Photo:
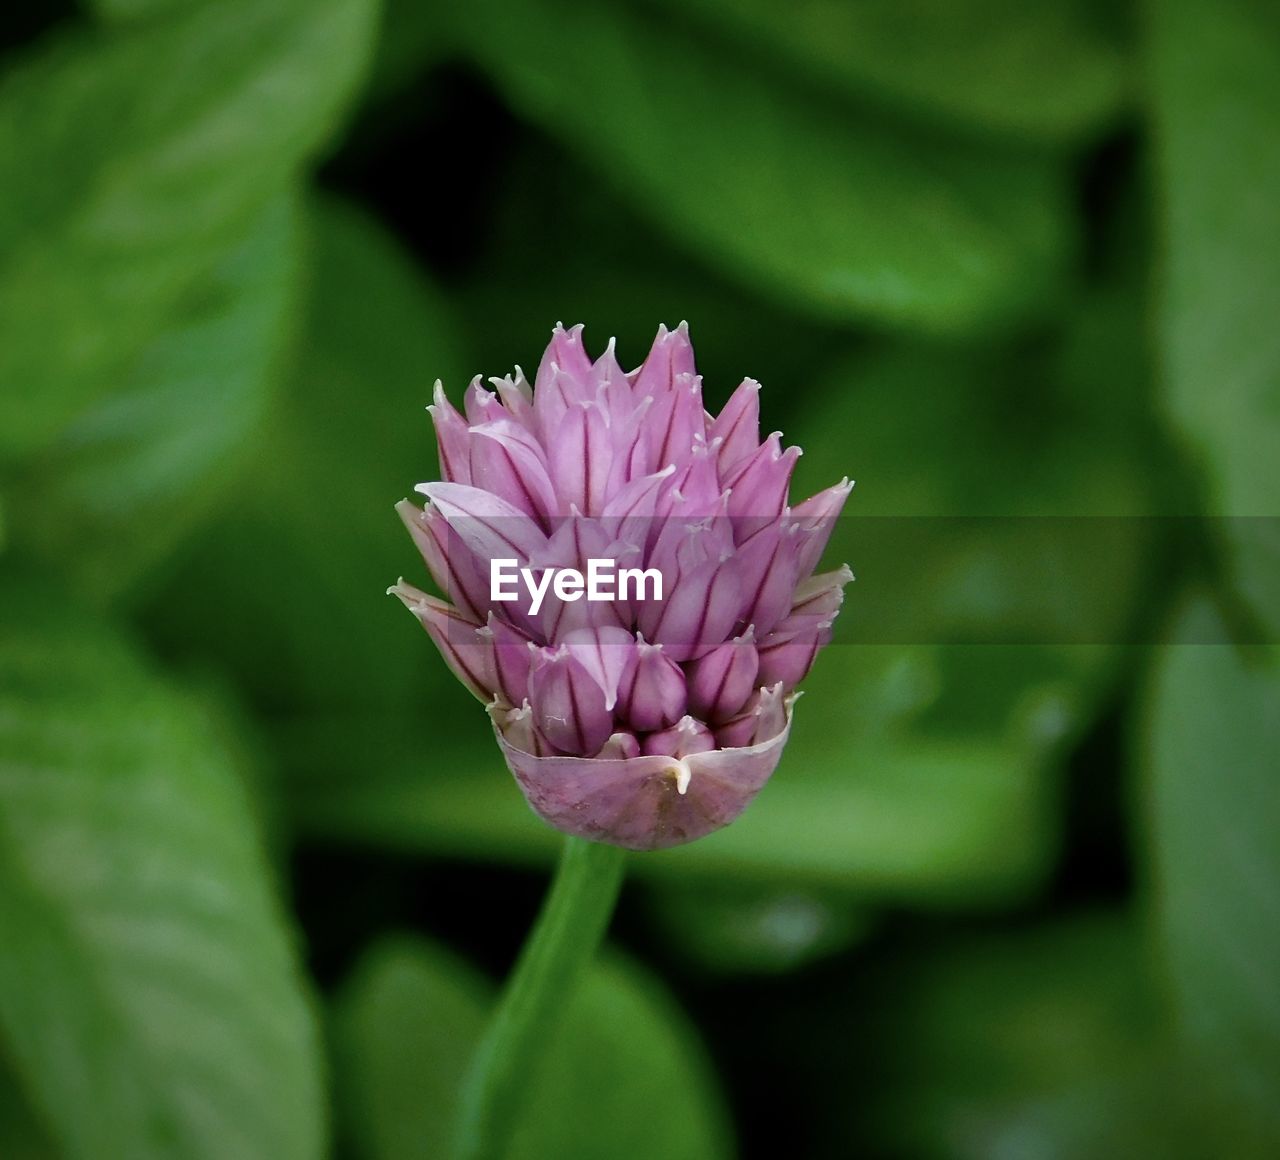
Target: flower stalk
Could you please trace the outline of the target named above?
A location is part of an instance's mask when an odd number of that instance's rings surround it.
[[[607,930],[620,889],[626,853],[621,848],[567,836],[551,890],[503,992],[489,1026],[476,1051],[463,1085],[455,1144],[455,1160],[503,1160],[538,1061]]]

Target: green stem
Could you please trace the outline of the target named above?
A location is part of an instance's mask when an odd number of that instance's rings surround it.
[[[474,1055],[462,1091],[455,1154],[458,1160],[503,1160],[532,1071],[585,967],[591,962],[608,926],[622,882],[625,850],[570,837],[566,842],[551,890],[504,990],[494,1016]]]

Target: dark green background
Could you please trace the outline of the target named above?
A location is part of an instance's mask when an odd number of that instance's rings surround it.
[[[540,899],[558,839],[530,814],[502,765],[486,721],[385,587],[425,573],[391,506],[436,469],[425,404],[437,376],[457,398],[470,375],[535,367],[554,321],[584,322],[593,353],[615,334],[624,365],[640,361],[658,324],[688,319],[711,406],[747,374],[763,381],[764,424],[804,447],[796,494],[854,476],[851,515],[1132,517],[1133,537],[1104,558],[950,538],[894,565],[894,591],[935,643],[832,646],[809,682],[780,771],[740,823],[689,848],[633,858],[607,962],[577,996],[530,1086],[518,1157],[1265,1157],[1280,1148],[1280,663],[1280,561],[1273,521],[1195,524],[1143,517],[1280,514],[1280,8],[1264,0],[795,0],[484,0],[452,5],[370,0],[97,0],[9,10],[0,28],[0,1158],[409,1158],[441,1155],[466,1054]],[[1092,591],[1084,646],[964,644],[1001,637],[1060,639],[1039,617],[1042,577]],[[842,625],[875,624],[877,592],[853,584]],[[854,520],[836,537],[831,563],[866,552]]]

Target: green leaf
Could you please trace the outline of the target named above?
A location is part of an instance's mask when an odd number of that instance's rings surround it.
[[[68,1157],[293,1157],[310,1160],[321,1153],[324,1135],[317,1038],[295,955],[270,878],[238,768],[199,704],[167,684],[114,632],[47,593],[6,583],[0,595],[0,930],[0,1038],[21,1082]]]
[[[778,303],[726,278],[684,252],[637,214],[628,202],[575,157],[537,135],[520,139],[496,177],[492,217],[480,251],[454,295],[460,320],[470,323],[468,341],[479,368],[534,364],[547,343],[550,322],[584,323],[587,350],[597,355],[615,335],[618,358],[627,366],[638,365],[650,348],[659,321],[674,327],[682,318],[689,321],[708,406],[716,410],[747,373],[766,384],[765,407],[783,402],[778,386],[809,383],[829,365],[831,343],[845,341],[792,304]],[[537,277],[510,277],[512,268],[537,270]],[[574,237],[573,246],[559,245],[558,237]],[[544,228],[549,219],[557,222],[554,235]]]
[[[443,59],[445,47],[441,35],[441,14],[435,6],[423,4],[418,0],[384,0],[382,20],[364,103],[378,108],[380,122],[388,120],[392,105],[410,86]]]
[[[1146,483],[1148,453],[1126,424],[1079,401],[1085,385],[1078,371],[1068,378],[1054,349],[1031,357],[1014,350],[971,353],[923,344],[887,344],[840,363],[802,399],[786,434],[806,450],[797,467],[792,494],[802,496],[847,475],[858,480],[828,551],[829,561],[848,560],[859,579],[849,591],[844,618],[848,639],[908,643],[1028,641],[1056,645],[1068,664],[1088,658],[1089,647],[1120,641],[1137,608],[1152,527],[1141,519],[1151,508]],[[1089,439],[1077,434],[1087,423]]]
[[[664,946],[671,946],[702,971],[729,974],[778,974],[802,968],[829,957],[865,940],[875,925],[870,912],[851,905],[847,894],[774,886],[743,887],[728,880],[721,883],[702,881],[687,887],[673,880],[647,892],[647,913]]]
[[[156,593],[147,615],[152,629],[172,650],[199,663],[229,669],[260,702],[284,708],[420,704],[434,682],[456,692],[423,632],[385,590],[402,574],[423,575],[425,569],[392,505],[435,472],[435,442],[425,408],[436,376],[458,382],[456,350],[447,305],[390,236],[364,215],[338,201],[322,200],[311,205],[307,219],[312,250],[310,288],[298,360],[270,422],[255,446],[233,503],[198,537],[167,587]]]
[[[9,176],[0,188],[0,448],[0,462],[40,447],[92,400],[106,393],[151,340],[183,296],[242,240],[253,221],[327,139],[361,75],[372,37],[374,0],[292,0],[269,4],[235,1],[195,5],[169,18],[98,32],[75,28],[43,45],[9,72],[0,88],[0,165]]]
[[[331,1021],[339,1128],[352,1155],[378,1160],[448,1155],[459,1102],[461,1079],[484,1029],[493,998],[491,985],[476,971],[443,948],[416,938],[388,938],[366,952],[342,990]]]
[[[704,1052],[694,1032],[655,979],[636,966],[614,958],[595,968],[576,995],[567,998],[562,1027],[546,1048],[537,1072],[529,1077],[527,1098],[509,1155],[510,1160],[533,1160],[553,1156],[574,1160],[596,1156],[706,1160],[728,1155],[728,1122]],[[431,943],[394,939],[371,950],[343,991],[334,1018],[337,1081],[353,1153],[368,1160],[406,1160],[447,1154],[462,1073],[487,1018],[490,988],[476,973]]]
[[[247,236],[208,277],[202,279],[111,394],[82,412],[50,447],[23,468],[14,490],[14,535],[48,563],[56,566],[96,603],[111,600],[168,553],[183,536],[190,536],[234,479],[259,431],[281,373],[284,349],[289,338],[299,275],[298,223],[291,194],[274,199],[257,218]]]
[[[1227,639],[1225,628],[1212,604],[1199,600],[1182,611],[1158,660],[1143,738],[1148,771],[1147,826],[1160,942],[1186,1034],[1207,1055],[1211,1080],[1240,1098],[1242,1108],[1252,1108],[1257,1133],[1280,1147],[1280,1113],[1274,1098],[1280,1087],[1280,1009],[1274,980],[1280,977],[1280,791],[1276,760],[1280,750],[1280,667],[1274,654],[1244,653],[1227,644],[1177,643]]]
[[[1023,930],[931,942],[893,956],[865,978],[849,1013],[825,1012],[832,1029],[808,1048],[816,1053],[855,1026],[868,1065],[859,1101],[833,1100],[842,1121],[828,1130],[860,1141],[867,1155],[942,1156],[957,1160],[1024,1155],[1062,1160],[1078,1157],[1136,1155],[1195,1160],[1203,1156],[1239,1156],[1230,1125],[1216,1122],[1173,1053],[1163,1010],[1146,971],[1138,925],[1116,914],[1084,914]]]
[[[954,331],[1027,312],[1060,274],[1072,227],[1063,170],[1055,160],[970,147],[889,123],[869,112],[837,109],[772,81],[767,71],[743,68],[741,62],[624,5],[573,5],[557,0],[510,5],[488,0],[453,12],[461,39],[520,112],[573,146],[658,225],[768,295],[840,322],[860,320]]]
[[[0,1055],[0,1155],[9,1160],[57,1160],[58,1152],[50,1140],[48,1134],[37,1120],[4,1059]]]
[[[1243,518],[1225,521],[1221,532],[1232,553],[1232,575],[1239,590],[1265,620],[1270,640],[1280,631],[1280,478],[1280,350],[1275,321],[1280,314],[1280,260],[1274,240],[1280,235],[1280,10],[1262,0],[1228,0],[1209,9],[1193,0],[1169,0],[1150,6],[1150,69],[1161,187],[1162,226],[1166,263],[1160,332],[1167,408],[1189,446],[1202,460],[1214,513]]]
[[[171,14],[191,6],[189,1],[179,0],[87,0],[87,6],[103,21],[123,22],[132,20],[145,19]]]
[[[808,77],[819,77],[834,90],[856,98],[876,97],[901,108],[969,128],[1026,138],[1073,139],[1096,130],[1116,112],[1123,94],[1123,57],[1082,3],[1071,0],[901,0],[799,0],[783,7],[766,0],[661,0],[666,7],[693,12]]]

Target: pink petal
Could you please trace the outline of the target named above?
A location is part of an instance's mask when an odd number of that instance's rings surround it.
[[[482,576],[473,555],[450,530],[447,522],[437,509],[429,507],[424,511],[407,499],[399,502],[395,507],[424,559],[433,580],[450,602],[456,605],[470,618],[478,622],[482,619],[489,602],[488,581]]]
[[[739,748],[708,751],[677,759],[661,756],[614,758],[538,757],[515,747],[495,725],[496,736],[508,765],[534,812],[550,825],[572,835],[636,850],[662,849],[688,843],[731,823],[743,812],[777,767],[789,732],[790,710],[786,707],[784,726],[767,741]]]
[[[537,521],[543,532],[549,530],[551,518],[560,513],[557,495],[548,471],[542,447],[529,431],[509,418],[504,418],[471,427],[471,480],[473,485],[500,496]]]
[[[612,713],[606,706],[606,693],[578,659],[564,646],[536,650],[529,678],[529,698],[537,729],[557,749],[564,753],[586,757],[598,752],[612,732]]]
[[[759,399],[760,383],[747,377],[735,391],[719,414],[709,426],[709,436],[712,441],[719,440],[718,453],[721,472],[727,474],[756,452],[760,444],[759,431]]]
[[[481,376],[477,375],[473,378],[464,395],[464,409],[468,423],[473,426],[484,423],[509,418],[494,392],[485,389],[481,384]]]
[[[452,405],[445,394],[441,381],[437,380],[434,386],[433,403],[427,407],[436,432],[440,470],[444,481],[470,484],[469,445],[470,437],[466,420]]]
[[[691,716],[686,715],[669,728],[645,736],[640,750],[647,755],[663,755],[680,758],[710,751],[716,748],[715,736],[707,725]]]
[[[648,440],[652,464],[659,469],[673,463],[680,464],[684,462],[692,449],[696,435],[706,439],[705,415],[701,395],[701,380],[694,375],[684,374],[676,377],[672,390],[657,396],[644,433]]]
[[[448,522],[450,528],[485,566],[493,559],[513,558],[525,563],[547,545],[546,537],[528,515],[503,498],[472,486],[442,482],[420,484],[415,489],[426,496]]]
[[[845,503],[853,487],[853,483],[846,478],[839,483],[813,496],[792,508],[789,513],[791,518],[801,523],[805,530],[805,544],[801,551],[799,563],[799,576],[807,576],[814,571],[828,542]]]
[[[551,474],[564,511],[574,506],[586,516],[599,516],[604,509],[613,459],[613,449],[607,419],[599,405],[591,403],[569,406],[553,436],[551,451]]]
[[[660,325],[658,332],[649,354],[634,374],[633,387],[636,398],[661,397],[670,394],[674,389],[678,378],[683,375],[693,376],[695,372],[693,350],[688,337],[687,323],[682,322],[675,331],[668,331],[665,325]]]
[[[740,712],[758,685],[759,662],[752,627],[748,628],[744,634],[710,650],[688,664],[689,707],[696,716],[708,721],[726,721]]]
[[[641,639],[635,646],[619,685],[618,713],[636,729],[645,732],[666,728],[685,714],[687,700],[686,678],[680,667],[666,656],[661,645],[651,644]]]

